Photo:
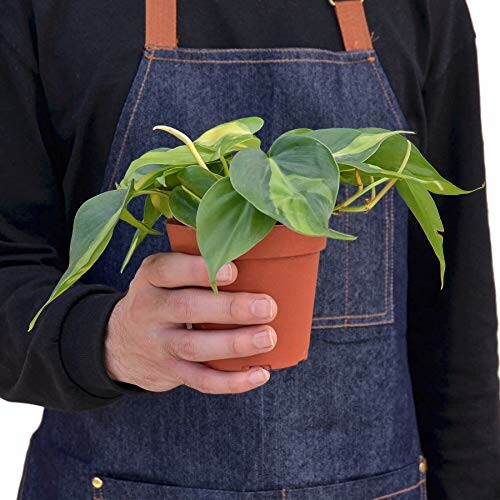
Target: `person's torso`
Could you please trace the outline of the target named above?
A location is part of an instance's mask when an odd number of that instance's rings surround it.
[[[385,498],[396,495],[406,498],[423,498],[425,475],[419,467],[420,447],[406,353],[407,210],[394,189],[370,214],[333,218],[334,229],[359,235],[355,243],[330,241],[321,258],[309,358],[295,367],[273,372],[269,384],[242,395],[205,395],[184,386],[168,393],[126,397],[108,408],[75,414],[47,410],[42,425],[32,441],[23,488],[23,498],[32,498],[41,481],[54,498],[65,492],[73,498],[166,498],[200,499],[281,498]],[[172,146],[173,142],[150,132],[154,124],[172,124],[194,138],[210,126],[253,114],[264,117],[263,147],[269,147],[271,139],[292,128],[373,127],[403,130],[409,128],[376,53],[369,48],[346,51],[299,47],[200,49],[183,47],[182,33],[179,29],[180,48],[147,46],[119,119],[101,187],[110,190],[132,160],[153,147]],[[122,225],[118,228],[109,249],[85,279],[124,290],[145,255],[169,250],[166,236],[145,242],[124,275],[119,276],[120,256],[125,254],[132,232]],[[105,101],[108,91],[95,89],[95,97]],[[91,479],[97,475],[105,484],[93,489]],[[335,27],[330,5],[324,13]],[[96,108],[96,102],[84,100],[84,104]]]

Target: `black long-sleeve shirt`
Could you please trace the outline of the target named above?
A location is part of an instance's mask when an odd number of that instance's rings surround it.
[[[139,63],[144,42],[144,0],[88,0],[81,2],[62,0],[2,0],[0,8],[0,397],[70,411],[105,406],[133,389],[111,381],[103,368],[103,342],[108,317],[120,295],[105,286],[76,285],[48,309],[32,334],[25,333],[29,321],[47,297],[66,266],[72,221],[80,204],[98,192],[119,116]],[[438,265],[417,224],[411,219],[409,234],[409,269],[408,324],[409,356],[423,449],[429,461],[429,490],[431,499],[500,499],[500,434],[497,369],[496,313],[485,191],[464,197],[440,197],[438,201],[445,227],[445,251],[448,267],[445,290],[439,291]],[[418,133],[418,145],[443,174],[463,188],[477,187],[485,179],[474,32],[464,0],[366,0],[365,5],[374,44],[412,129]],[[332,9],[326,0],[289,0],[285,2],[257,0],[179,0],[179,44],[186,47],[314,47],[343,51],[338,26]]]

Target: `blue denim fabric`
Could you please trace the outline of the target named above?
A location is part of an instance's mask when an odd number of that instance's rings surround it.
[[[294,367],[274,372],[268,385],[241,395],[204,395],[184,386],[167,393],[124,398],[109,408],[75,414],[47,410],[29,451],[21,495],[23,499],[74,498],[137,499],[233,500],[260,499],[364,499],[387,498],[416,499],[425,497],[425,475],[419,472],[420,449],[406,353],[406,280],[407,210],[394,189],[371,213],[333,217],[332,227],[360,236],[352,243],[330,241],[321,259],[309,359]],[[155,124],[170,124],[194,137],[213,125],[244,116],[259,115],[267,121],[261,136],[265,148],[283,131],[298,127],[379,127],[404,130],[406,123],[378,59],[373,52],[336,53],[326,50],[302,49],[199,50],[181,49],[170,51],[146,51],[119,123],[102,189],[109,189],[122,177],[131,160],[153,147],[176,146],[176,141],[163,133],[150,131]],[[89,282],[107,283],[125,291],[141,260],[148,254],[169,250],[167,236],[152,238],[141,247],[125,275],[118,272],[133,231],[122,223],[104,257],[85,279]],[[103,478],[104,488],[95,491],[90,485],[93,475]]]

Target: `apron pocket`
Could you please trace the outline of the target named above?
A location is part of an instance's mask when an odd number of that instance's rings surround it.
[[[93,488],[92,500],[234,500],[315,500],[319,499],[340,500],[383,500],[387,499],[408,500],[422,500],[426,499],[425,486],[425,471],[422,467],[423,457],[420,461],[395,471],[362,479],[327,485],[302,488],[284,488],[275,490],[246,492],[242,492],[172,486],[119,479],[106,476],[100,476],[92,479],[92,484],[98,486]]]
[[[332,228],[357,236],[357,240],[349,242],[334,240],[329,240],[326,248],[321,254],[312,330],[352,328],[392,324],[394,320],[395,226],[395,193],[392,189],[378,206],[368,213],[354,214],[344,213],[339,217],[332,217]],[[352,192],[345,192],[344,198]]]
[[[254,500],[278,500],[282,498],[282,491],[243,492],[172,486],[119,479],[105,476],[98,476],[91,481],[100,480],[98,484],[99,488],[94,488],[92,500]]]
[[[426,462],[421,456],[418,462],[397,470],[383,474],[360,479],[330,485],[288,490],[283,493],[282,500],[314,500],[318,499],[341,500],[384,500],[388,499],[401,500],[426,500],[426,474],[421,465]]]

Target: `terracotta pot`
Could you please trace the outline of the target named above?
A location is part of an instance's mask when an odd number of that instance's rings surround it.
[[[265,293],[273,297],[278,305],[278,313],[274,321],[269,324],[277,331],[278,343],[271,352],[243,358],[207,361],[207,365],[225,371],[235,371],[246,370],[254,366],[260,366],[270,369],[280,369],[296,365],[307,358],[309,346],[320,253],[326,246],[326,238],[310,237],[298,234],[281,225],[276,225],[266,238],[259,243],[247,253],[234,261],[238,268],[238,278],[234,283],[228,286],[219,287],[220,290]],[[196,233],[192,228],[170,221],[166,223],[172,251],[196,255],[201,255],[196,240]],[[193,328],[210,329],[223,329],[239,327],[236,325],[196,324]]]

